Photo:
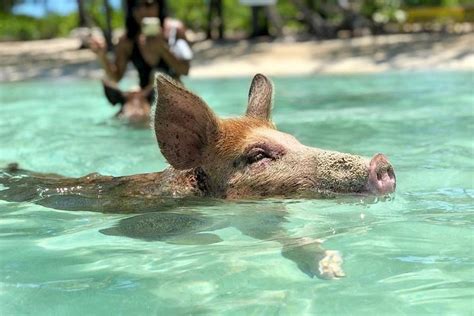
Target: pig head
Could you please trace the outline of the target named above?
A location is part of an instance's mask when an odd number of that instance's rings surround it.
[[[133,124],[139,124],[148,126],[150,119],[151,105],[153,101],[154,94],[152,89],[146,88],[141,90],[124,92],[119,89],[114,83],[104,80],[103,82],[104,92],[109,102],[114,106],[118,104],[121,106],[120,111],[115,115],[119,118]]]
[[[167,76],[160,74],[156,78],[156,84],[158,97],[153,116],[154,129],[161,152],[175,170],[194,170],[197,186],[208,196],[231,199],[265,197],[329,197],[339,194],[372,194],[383,195],[393,192],[396,186],[395,174],[392,166],[383,154],[376,154],[371,160],[359,156],[305,146],[292,136],[277,130],[271,119],[271,114],[273,99],[273,86],[270,80],[263,75],[257,74],[251,83],[246,114],[239,118],[224,119],[218,118],[203,100]]]

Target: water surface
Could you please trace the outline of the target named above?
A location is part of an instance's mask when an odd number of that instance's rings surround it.
[[[128,215],[57,211],[33,204],[0,202],[0,311],[5,315],[167,315],[190,314],[267,315],[363,315],[374,314],[413,315],[431,314],[468,315],[474,313],[473,281],[474,119],[473,73],[421,72],[347,76],[320,76],[273,79],[276,87],[274,119],[279,129],[295,135],[303,144],[368,156],[383,151],[390,159],[397,173],[397,191],[391,200],[374,202],[353,200],[293,200],[232,203],[220,202],[208,205],[193,205],[176,210],[185,213],[199,213],[214,219],[238,215],[252,225],[252,213],[278,210],[287,212],[285,226],[292,237],[304,236],[325,239],[324,248],[341,251],[344,259],[345,278],[332,281],[310,278],[299,270],[294,263],[282,257],[278,242],[250,238],[234,227],[224,227],[216,231],[222,242],[208,245],[179,245],[103,234],[98,231],[112,226]],[[120,175],[159,171],[167,167],[150,130],[132,128],[111,119],[116,110],[105,103],[99,82],[69,79],[9,83],[0,85],[0,166],[16,160],[23,168],[44,172],[55,172],[70,176],[80,176],[92,172]],[[228,117],[243,114],[250,78],[237,79],[187,80],[186,84],[206,100],[220,116]]]

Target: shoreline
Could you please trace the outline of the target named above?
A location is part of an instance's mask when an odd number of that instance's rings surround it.
[[[217,78],[249,76],[259,72],[272,76],[285,76],[323,74],[339,74],[376,73],[388,71],[412,71],[433,70],[474,71],[474,33],[459,35],[421,33],[372,36],[348,39],[339,39],[320,41],[296,41],[289,39],[256,42],[248,40],[222,43],[207,41],[195,43],[193,47],[195,56],[190,73],[190,78]],[[0,42],[0,82],[24,81],[29,79],[69,77],[92,78],[102,78],[102,72],[93,53],[89,50],[79,50],[79,40],[72,38],[60,38],[58,39],[24,42]]]

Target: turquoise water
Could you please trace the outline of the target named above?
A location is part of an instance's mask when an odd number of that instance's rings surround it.
[[[291,237],[305,236],[324,239],[324,249],[339,250],[343,257],[346,277],[338,280],[325,280],[307,277],[293,262],[282,257],[279,244],[273,241],[252,239],[233,227],[224,227],[216,231],[223,242],[207,245],[180,245],[100,234],[99,230],[110,227],[129,215],[58,211],[33,204],[0,202],[0,311],[2,315],[169,315],[192,314],[261,315],[372,315],[376,314],[405,315],[439,314],[444,315],[472,315],[474,311],[474,235],[473,231],[474,189],[474,81],[472,73],[427,72],[348,76],[322,76],[295,78],[275,78],[276,98],[273,118],[279,129],[292,134],[307,145],[370,156],[381,151],[390,158],[397,175],[397,191],[393,199],[384,201],[308,200],[262,201],[251,203],[219,203],[181,207],[178,212],[203,214],[210,218],[240,217],[251,227],[257,213],[286,211],[285,225]],[[25,169],[79,176],[95,171],[103,174],[120,175],[159,171],[167,166],[149,130],[132,128],[111,119],[115,112],[102,97],[101,87],[94,81],[65,79],[0,84],[0,166],[16,160]],[[229,117],[243,113],[250,78],[241,79],[187,80],[187,85],[205,99],[219,115]]]

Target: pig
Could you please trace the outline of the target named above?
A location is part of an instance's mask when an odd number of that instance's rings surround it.
[[[115,83],[105,80],[103,80],[104,93],[108,101],[114,106],[119,104],[121,108],[116,115],[116,117],[132,125],[140,127],[148,127],[150,120],[151,106],[154,100],[154,96],[153,89],[149,88],[133,90],[126,92],[120,90]]]
[[[263,75],[257,73],[251,84],[246,115],[236,119],[219,119],[202,99],[167,77],[162,75],[157,77],[156,83],[159,94],[154,114],[154,130],[161,152],[172,167],[164,172],[174,174],[193,172],[198,194],[227,199],[304,196],[311,197],[323,197],[341,194],[388,194],[395,190],[396,182],[394,170],[386,157],[379,153],[369,160],[359,156],[314,148],[303,145],[291,135],[278,131],[270,119],[273,100],[273,86],[270,80]]]
[[[165,211],[171,208],[205,198],[230,200],[297,197],[302,198],[325,198],[343,195],[386,195],[395,191],[396,183],[394,169],[385,156],[379,153],[368,159],[355,155],[309,147],[302,144],[292,136],[277,130],[271,119],[273,99],[273,86],[270,80],[262,74],[256,74],[250,86],[246,114],[241,118],[220,119],[202,99],[166,75],[159,74],[156,78],[157,100],[154,108],[152,125],[159,148],[170,165],[163,172],[116,177],[91,174],[78,178],[68,178],[53,174],[43,174],[20,170],[14,164],[0,176],[0,181],[7,189],[0,191],[0,198],[9,201],[31,201],[52,208],[71,210],[91,210],[105,212],[143,213],[158,210]],[[323,250],[319,241],[311,238],[293,238],[280,226],[284,221],[280,212],[276,220],[270,221],[260,229],[246,230],[240,225],[232,223],[247,234],[256,238],[273,240],[281,244],[283,256],[293,261],[305,274],[327,278],[336,278],[344,275],[341,266],[342,259],[337,251]],[[152,232],[146,231],[147,236],[153,235],[153,229],[164,226],[150,224],[150,218],[140,223],[140,219],[127,222],[134,227],[151,227]],[[193,233],[209,229],[214,225],[198,225],[192,229]],[[113,229],[111,235],[122,233],[126,235],[133,229],[129,228]],[[156,236],[165,236],[161,227]],[[189,223],[201,223],[190,218]],[[139,230],[130,236],[141,235]],[[172,220],[172,224],[186,220]],[[179,232],[179,227],[170,231]]]

